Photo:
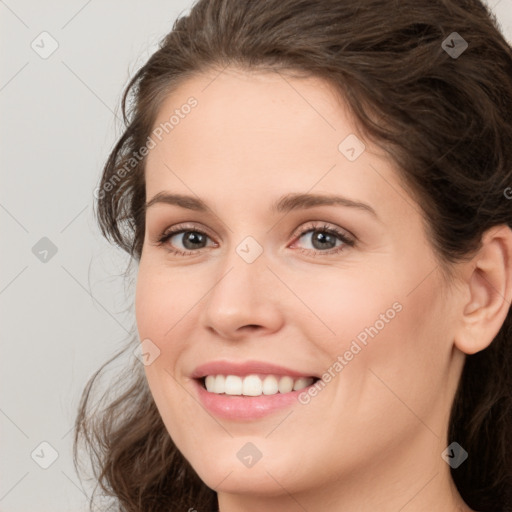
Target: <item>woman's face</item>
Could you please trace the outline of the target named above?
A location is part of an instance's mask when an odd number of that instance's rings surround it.
[[[419,207],[401,185],[392,160],[359,135],[345,108],[325,82],[315,78],[301,79],[276,74],[248,73],[229,68],[222,73],[200,75],[185,82],[167,98],[159,112],[146,165],[146,198],[149,203],[158,194],[177,194],[191,197],[189,202],[153,201],[146,211],[146,232],[137,281],[136,314],[139,334],[148,354],[145,369],[149,385],[166,427],[177,446],[206,484],[221,494],[292,495],[308,504],[307,494],[321,488],[325,500],[332,489],[349,493],[363,482],[389,480],[389,493],[403,504],[437,471],[446,475],[450,468],[441,458],[450,408],[463,361],[462,353],[453,348],[454,297],[444,280],[422,225]],[[301,390],[289,391],[300,375],[323,380]],[[158,240],[173,226],[182,230],[159,245]],[[197,377],[207,374],[214,391],[206,391]],[[337,203],[322,203],[322,199],[333,196],[344,198]],[[223,363],[227,366],[200,368],[207,363]],[[192,208],[199,200],[206,208]],[[311,383],[299,380],[297,388]],[[399,488],[405,481],[414,487]]]

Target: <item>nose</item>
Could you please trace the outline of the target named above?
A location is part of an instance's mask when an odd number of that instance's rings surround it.
[[[263,336],[279,330],[283,323],[283,298],[279,289],[282,285],[273,273],[267,266],[267,261],[263,253],[254,261],[250,263],[246,261],[233,251],[217,277],[202,303],[201,322],[204,327],[223,339],[239,340],[245,337]]]

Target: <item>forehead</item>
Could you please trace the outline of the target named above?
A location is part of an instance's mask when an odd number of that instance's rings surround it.
[[[188,110],[186,104],[192,96],[198,103],[189,114],[182,115],[176,124],[163,135],[180,142],[193,130],[199,143],[214,136],[221,137],[227,142],[234,140],[244,145],[241,149],[258,149],[258,144],[264,142],[274,148],[288,141],[300,139],[304,142],[310,141],[309,147],[314,148],[316,143],[323,141],[321,150],[327,146],[336,149],[338,139],[343,133],[354,131],[350,111],[327,82],[317,77],[296,78],[282,72],[257,72],[228,68],[217,72],[212,71],[192,77],[183,82],[166,98],[160,109],[154,126],[164,126],[175,111]]]
[[[392,162],[382,150],[364,139],[365,151],[353,162],[340,150],[340,144],[350,136],[363,140],[357,131],[349,108],[327,82],[317,77],[295,78],[288,74],[251,72],[229,69],[198,75],[183,82],[163,102],[154,125],[154,130],[160,127],[160,140],[154,137],[156,144],[148,156],[146,168],[147,199],[164,190],[190,195],[191,191],[203,197],[214,196],[221,202],[233,200],[233,193],[246,195],[246,204],[265,201],[290,192],[342,193],[372,203],[381,201],[384,180],[396,180]],[[195,103],[193,109],[186,106]],[[389,194],[397,194],[389,188]]]

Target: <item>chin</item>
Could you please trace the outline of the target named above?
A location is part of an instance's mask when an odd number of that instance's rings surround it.
[[[213,458],[214,464],[208,465],[201,463],[197,466],[193,466],[197,474],[206,485],[217,492],[233,494],[247,494],[264,495],[269,497],[279,495],[283,493],[283,487],[289,490],[294,488],[293,483],[288,480],[290,471],[284,468],[271,465],[264,465],[261,460],[251,468],[240,467],[240,464],[233,464],[232,461],[217,461]]]
[[[283,488],[290,489],[298,486],[289,480],[293,472],[290,468],[297,468],[298,461],[290,459],[294,450],[284,449],[283,445],[272,447],[270,442],[262,437],[243,436],[244,438],[235,437],[226,439],[222,442],[213,438],[207,444],[203,437],[203,443],[193,445],[192,452],[187,450],[181,451],[198,475],[207,486],[216,491],[239,494],[262,494],[270,496],[282,494]],[[261,455],[256,452],[257,445]],[[275,457],[277,449],[279,453]]]

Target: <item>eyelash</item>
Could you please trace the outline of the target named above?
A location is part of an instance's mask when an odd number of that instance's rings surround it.
[[[336,236],[343,242],[342,246],[324,251],[309,249],[297,249],[301,254],[314,255],[318,254],[325,255],[329,255],[338,254],[344,250],[347,246],[352,248],[356,242],[350,238],[342,231],[334,227],[330,227],[325,224],[322,225],[314,223],[310,223],[303,228],[300,232],[294,235],[294,239],[299,239],[307,233],[316,231],[323,232]],[[178,225],[163,232],[159,237],[157,241],[157,246],[163,246],[173,235],[189,232],[198,233],[207,237],[212,238],[204,231],[192,226]],[[192,251],[183,251],[167,246],[166,249],[169,253],[181,256],[186,256],[201,253],[204,248]]]

